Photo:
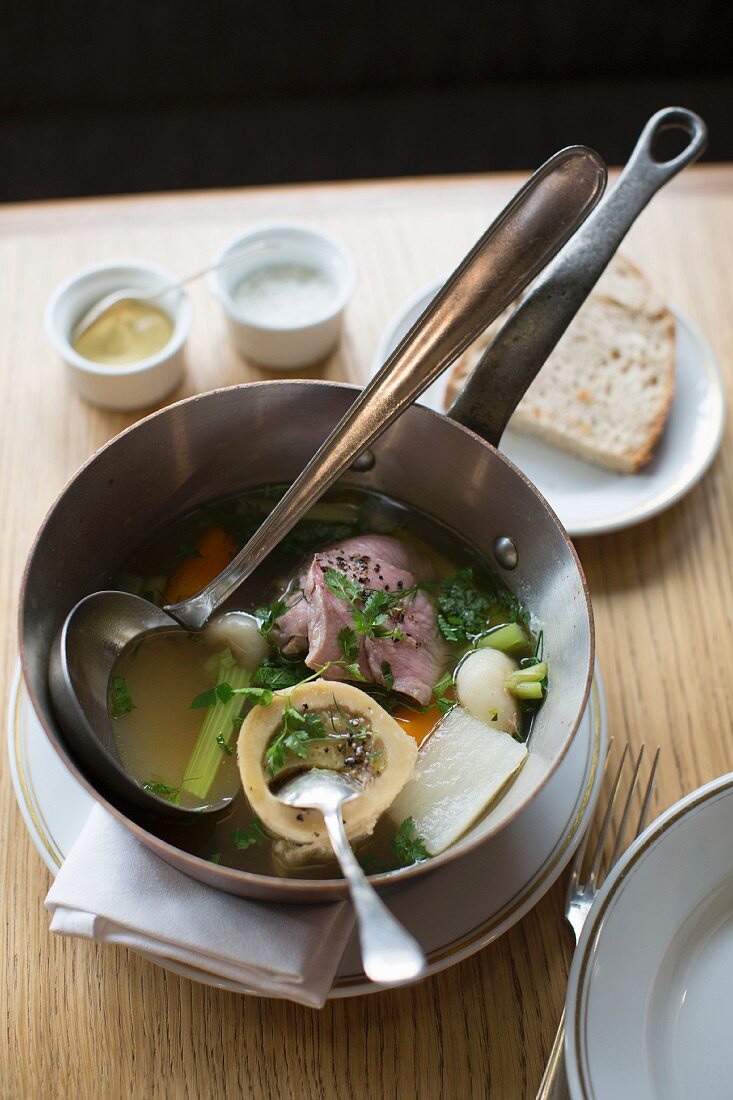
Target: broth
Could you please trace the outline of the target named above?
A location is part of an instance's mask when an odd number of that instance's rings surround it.
[[[111,683],[111,713],[114,736],[124,765],[141,784],[163,797],[188,806],[228,802],[228,812],[214,820],[204,817],[190,825],[160,825],[159,834],[175,845],[217,863],[257,873],[317,878],[340,877],[336,861],[322,857],[302,865],[284,863],[278,842],[256,818],[242,788],[235,753],[238,729],[251,710],[265,710],[236,684],[250,684],[250,676],[224,684],[235,691],[224,707],[206,706],[215,686],[222,645],[205,636],[163,631],[128,647],[118,661]],[[421,562],[421,577],[430,577],[424,587],[440,601],[444,581],[465,569],[482,570],[496,603],[484,612],[482,633],[513,619],[527,635],[527,654],[535,648],[520,604],[477,557],[471,547],[438,523],[391,500],[358,490],[339,488],[326,495],[231,599],[224,608],[257,614],[267,641],[272,642],[264,609],[284,591],[293,592],[293,578],[315,552],[364,533],[396,539],[413,560]],[[283,490],[274,486],[207,504],[161,530],[129,557],[112,579],[112,585],[152,600],[160,606],[197,592],[217,574],[257,528]],[[356,683],[393,714],[417,742],[435,726],[454,700],[451,686],[424,707],[383,685]],[[355,843],[356,854],[369,874],[405,866],[405,851],[423,855],[409,828],[401,830],[408,847],[395,839],[396,823],[383,813],[372,835]],[[212,785],[204,798],[190,793],[200,776],[190,774],[191,761],[205,720],[211,722],[221,710],[223,725],[209,731],[217,746]],[[444,637],[441,642],[450,670],[454,670],[470,643]],[[288,661],[271,649],[268,662],[289,671],[295,665],[308,676],[316,675],[297,658]],[[531,704],[518,706],[522,718],[515,739],[526,740],[535,706]],[[295,754],[289,764],[302,765]]]

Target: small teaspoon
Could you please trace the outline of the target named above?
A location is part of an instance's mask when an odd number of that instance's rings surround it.
[[[228,255],[219,261],[201,268],[181,279],[157,285],[148,289],[140,288],[121,288],[106,295],[88,309],[77,322],[71,334],[71,340],[74,344],[99,318],[116,305],[123,301],[147,301],[177,290],[203,276],[252,254],[265,251],[277,251],[282,246],[276,242],[259,241]]]
[[[277,798],[288,806],[319,811],[322,815],[335,854],[348,885],[358,922],[362,960],[365,974],[373,981],[382,984],[392,984],[417,979],[425,970],[425,958],[419,944],[397,921],[367,880],[350,846],[342,817],[342,807],[360,794],[360,788],[341,773],[315,768],[295,776],[277,792]]]

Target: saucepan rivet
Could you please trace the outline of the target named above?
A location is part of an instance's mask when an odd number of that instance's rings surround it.
[[[363,451],[351,465],[351,469],[357,472],[365,472],[370,470],[374,467],[376,459],[374,453],[368,449]]]
[[[495,539],[493,546],[494,555],[499,565],[508,570],[512,570],[516,568],[518,564],[518,551],[515,543],[509,536],[500,536]]]

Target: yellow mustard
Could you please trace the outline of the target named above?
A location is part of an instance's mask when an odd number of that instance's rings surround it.
[[[74,350],[80,355],[93,362],[110,365],[122,365],[137,362],[154,355],[166,346],[172,335],[174,327],[173,322],[169,315],[161,309],[146,302],[129,299],[118,302],[104,313],[73,342]]]

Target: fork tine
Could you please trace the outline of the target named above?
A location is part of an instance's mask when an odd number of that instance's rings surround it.
[[[590,837],[591,827],[589,826],[585,831],[583,837],[574,857],[566,891],[566,909],[574,895],[584,861]],[[603,779],[607,773],[615,738],[612,735],[609,739],[603,764]]]
[[[608,868],[613,867],[619,855],[625,832],[626,827],[631,809],[633,797],[638,779],[640,768],[645,752],[645,744],[642,743],[637,757],[632,776],[626,800],[618,828],[614,845],[608,866]]]
[[[638,837],[645,827],[654,787],[656,773],[660,752],[660,746],[658,746],[653,759],[646,790],[643,801],[635,837]]]
[[[596,844],[588,879],[588,883],[592,885],[596,883],[602,858],[605,841],[609,831],[613,808],[618,791],[622,774],[629,749],[629,745],[627,741],[623,751],[613,784],[611,794]]]

